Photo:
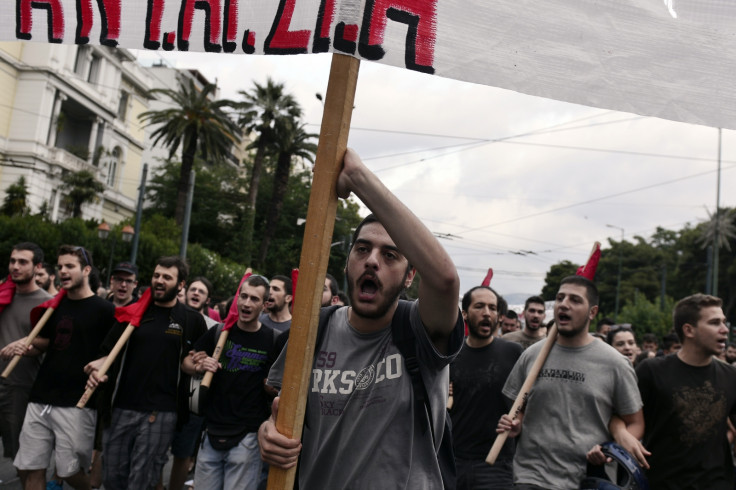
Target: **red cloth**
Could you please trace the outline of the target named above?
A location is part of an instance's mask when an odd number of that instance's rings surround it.
[[[489,287],[491,280],[493,276],[493,269],[489,268],[487,273],[481,284],[483,286]]]
[[[208,316],[214,320],[218,322],[222,321],[219,313],[216,308],[212,307],[208,307]]]
[[[577,270],[576,275],[585,277],[593,282],[595,275],[596,271],[601,255],[600,243],[596,242],[594,246],[594,250],[588,260],[585,266],[582,266]]]
[[[294,268],[291,272],[292,286],[292,310],[295,303],[297,284],[299,274],[299,270],[298,268]]]
[[[37,306],[32,309],[30,315],[31,323],[34,327],[45,311],[46,309],[50,308],[57,309],[62,298],[66,295],[67,291],[65,289],[61,289],[55,296],[41,304]]]
[[[240,290],[243,284],[252,274],[251,272],[246,272],[240,282],[227,316],[224,322],[223,331],[231,329],[238,319],[238,313],[237,300],[240,293]]]
[[[115,318],[122,323],[128,323],[136,327],[140,326],[141,319],[143,315],[148,308],[151,302],[151,288],[149,287],[139,299],[138,301],[129,305],[115,308]]]
[[[6,306],[7,306],[11,303],[15,293],[16,285],[11,279],[11,275],[9,275],[4,283],[0,284],[0,312],[2,312]]]

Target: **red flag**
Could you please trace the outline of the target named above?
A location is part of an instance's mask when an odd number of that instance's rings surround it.
[[[576,275],[585,277],[590,280],[593,281],[600,258],[601,254],[600,244],[599,242],[595,242],[593,251],[590,256],[586,264],[582,266],[577,270]]]
[[[224,322],[223,330],[230,330],[233,326],[237,322],[239,314],[238,315],[237,299],[240,293],[240,290],[243,284],[252,274],[251,272],[246,272],[240,282],[227,316]]]
[[[295,295],[297,287],[297,283],[299,274],[299,270],[298,268],[294,268],[291,273],[292,285],[292,305],[294,305],[296,296]]]
[[[16,285],[12,280],[10,275],[9,275],[4,283],[0,284],[0,312],[2,312],[6,306],[7,306],[11,303],[15,293]]]
[[[489,287],[491,280],[493,276],[493,269],[489,268],[487,273],[481,284],[483,286]]]
[[[151,302],[151,289],[149,286],[138,301],[127,306],[115,308],[115,318],[121,323],[128,323],[136,327],[140,325],[141,319]]]
[[[35,326],[47,308],[51,308],[56,309],[64,296],[66,296],[67,291],[65,289],[61,289],[55,296],[48,300],[33,308],[30,314],[31,324]]]

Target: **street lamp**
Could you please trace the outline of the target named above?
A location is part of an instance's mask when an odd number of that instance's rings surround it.
[[[619,311],[619,305],[620,291],[622,271],[622,252],[624,237],[624,228],[609,224],[606,224],[606,227],[617,229],[621,231],[621,244],[619,250],[619,257],[618,272],[616,292],[615,303],[615,312],[614,321],[617,322],[617,318]]]
[[[106,282],[104,287],[108,287],[110,282],[111,272],[114,254],[117,241],[117,235],[113,235],[111,243],[111,248],[106,275]],[[121,231],[121,237],[123,242],[130,243],[135,235],[135,231],[133,227],[129,225],[125,225]],[[110,226],[106,222],[102,222],[97,228],[98,236],[103,241],[109,237],[111,230]]]

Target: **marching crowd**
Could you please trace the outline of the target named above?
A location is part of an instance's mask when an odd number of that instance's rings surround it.
[[[631,327],[598,320],[595,334],[589,332],[598,312],[598,293],[590,272],[562,279],[554,304],[554,319],[546,324],[544,299],[531,296],[518,316],[490,285],[467,290],[458,309],[459,279],[449,256],[430,231],[348,150],[336,185],[340,198],[354,193],[372,212],[355,230],[346,266],[347,295],[340,295],[334,277],[326,276],[320,319],[302,437],[294,440],[278,432],[275,422],[289,336],[294,285],[287,275],[245,277],[229,305],[212,306],[213,286],[205,277],[189,278],[187,263],[177,256],[158,258],[149,285],[140,284],[136,265],[124,262],[113,267],[110,283],[101,288],[90,252],[81,246],[61,245],[54,265],[45,262],[44,251],[31,242],[16,243],[10,254],[8,279],[0,286],[0,432],[6,458],[12,458],[25,489],[47,489],[46,471],[53,466],[56,478],[77,489],[139,490],[162,487],[162,466],[173,456],[168,489],[264,489],[269,467],[297,468],[297,483],[301,489],[510,489],[594,489],[601,479],[617,479],[597,470],[612,458],[607,441],[616,441],[642,469],[633,479],[647,478],[651,489],[734,489],[731,418],[736,409],[736,345],[727,345],[728,330],[720,299],[698,293],[683,299],[673,309],[673,333],[662,339],[646,335],[639,349]],[[207,372],[214,376],[203,407],[190,406],[194,387]],[[406,302],[400,296],[420,273],[419,300]],[[492,465],[485,461],[497,438],[506,439]],[[508,414],[517,397],[520,408]]]

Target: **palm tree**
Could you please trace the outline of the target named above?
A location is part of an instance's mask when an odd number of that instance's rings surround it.
[[[95,202],[99,200],[98,195],[104,191],[105,187],[101,182],[99,182],[91,172],[87,170],[80,170],[82,171],[68,173],[62,177],[62,181],[68,190],[66,195],[62,200],[73,217],[81,217],[82,213],[82,205],[88,202]]]
[[[712,213],[707,209],[708,220],[704,222],[699,241],[702,243],[703,249],[711,245],[720,249],[725,247],[729,251],[731,251],[730,241],[736,239],[736,225],[734,221],[736,218],[736,210],[719,208],[717,213]]]
[[[274,148],[278,151],[276,169],[274,173],[274,181],[270,205],[269,205],[257,263],[261,266],[265,263],[266,257],[270,243],[276,232],[277,225],[283,206],[292,164],[295,158],[307,160],[314,163],[317,149],[317,144],[310,141],[319,135],[312,133],[305,132],[305,125],[293,120],[284,125],[274,144]]]
[[[9,216],[23,216],[28,215],[30,210],[27,203],[29,193],[25,178],[23,175],[16,182],[12,184],[5,190],[6,194],[0,212]]]
[[[201,90],[196,87],[193,79],[180,82],[179,90],[167,89],[154,89],[148,92],[151,96],[162,95],[169,98],[173,104],[172,108],[144,112],[138,118],[147,125],[159,125],[152,133],[154,146],[161,141],[170,151],[169,158],[173,157],[181,144],[182,148],[182,161],[179,180],[175,216],[176,223],[181,225],[183,220],[190,176],[197,150],[204,160],[212,162],[222,161],[229,153],[232,144],[239,141],[239,128],[224,109],[236,106],[235,102],[228,99],[211,100],[211,95],[216,91],[216,84],[206,84]]]
[[[285,86],[281,83],[276,83],[269,77],[265,85],[254,82],[254,87],[250,92],[242,91],[238,92],[245,99],[240,104],[241,114],[238,121],[247,132],[257,134],[256,139],[247,148],[256,150],[252,168],[245,213],[244,248],[245,262],[249,264],[252,254],[252,243],[255,218],[255,211],[261,175],[267,148],[276,140],[277,136],[284,125],[301,117],[302,113],[301,108],[292,95],[285,93]]]

